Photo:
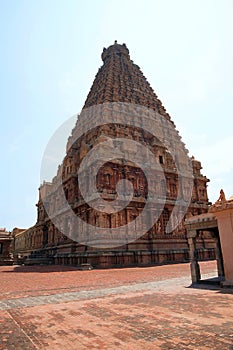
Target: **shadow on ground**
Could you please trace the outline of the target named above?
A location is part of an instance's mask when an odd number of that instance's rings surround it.
[[[217,291],[222,294],[233,294],[233,288],[229,287],[223,287],[221,286],[221,282],[225,280],[224,279],[223,277],[212,277],[214,278],[204,279],[197,283],[193,283],[189,286],[185,288],[189,288],[206,290],[210,290]]]
[[[80,267],[59,265],[43,265],[31,266],[18,265],[14,266],[13,270],[9,270],[1,271],[1,273],[12,273],[16,272],[25,273],[29,272],[30,273],[36,273],[34,272],[43,273],[56,272],[75,271],[79,271],[79,269],[81,273]]]

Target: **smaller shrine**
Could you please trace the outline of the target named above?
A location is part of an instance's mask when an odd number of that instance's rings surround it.
[[[0,228],[0,265],[12,265],[13,263],[13,236],[11,233],[11,232],[6,231],[6,228]]]
[[[217,262],[218,278],[222,277],[221,286],[233,287],[233,195],[227,201],[224,191],[221,189],[218,200],[210,207],[208,213],[190,217],[185,221],[185,226],[187,230],[187,236],[189,245],[190,265],[192,281],[194,283],[201,282],[201,277],[199,263],[197,240],[201,235],[206,237],[211,236],[215,241],[215,253]]]

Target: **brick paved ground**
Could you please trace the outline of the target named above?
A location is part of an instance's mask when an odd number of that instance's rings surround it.
[[[89,349],[141,349],[145,350],[156,349],[204,349],[233,349],[233,290],[222,289],[203,285],[190,288],[189,264],[183,264],[175,265],[140,268],[105,270],[79,271],[75,268],[57,266],[21,267],[0,267],[1,284],[0,303],[0,350],[63,349],[72,349],[76,350]],[[214,262],[202,263],[201,270],[208,277],[216,275],[216,267]]]

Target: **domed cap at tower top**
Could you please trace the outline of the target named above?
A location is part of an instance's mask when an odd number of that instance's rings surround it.
[[[121,44],[123,45],[118,44],[116,40],[115,40],[114,44],[110,46],[106,49],[106,48],[103,49],[103,53],[102,53],[101,57],[104,63],[110,56],[114,55],[118,55],[119,56],[123,55],[130,59],[129,51],[125,43]]]

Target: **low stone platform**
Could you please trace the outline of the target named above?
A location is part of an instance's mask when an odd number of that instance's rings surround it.
[[[203,284],[191,286],[189,263],[173,265],[139,268],[81,271],[74,267],[50,266],[10,266],[0,267],[1,283],[0,306],[0,350],[60,349],[67,348],[76,350],[83,349],[125,349],[129,350],[140,349],[146,350],[155,349],[196,349],[200,350],[209,349],[233,349],[233,291],[214,285]],[[201,266],[203,278],[213,278],[216,274],[216,267],[214,262],[203,262]]]

